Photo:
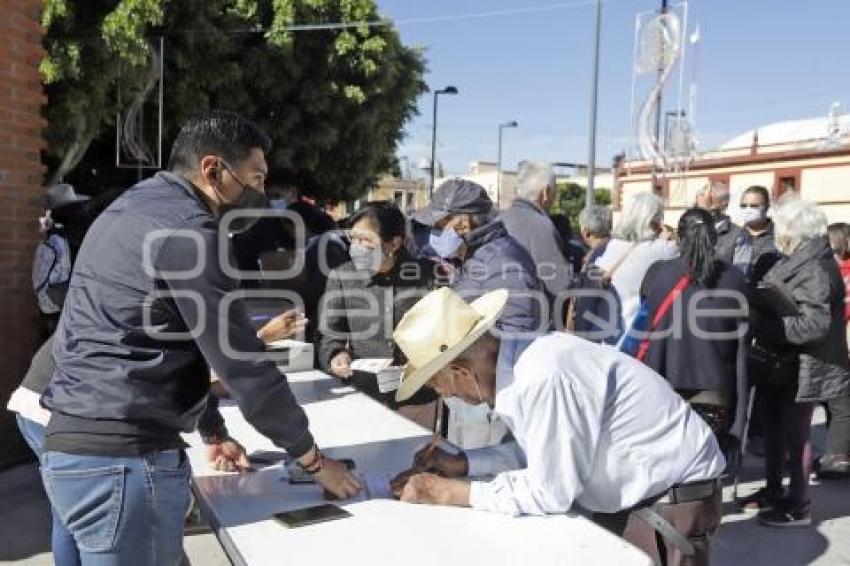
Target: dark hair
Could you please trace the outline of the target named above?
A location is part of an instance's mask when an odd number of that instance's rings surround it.
[[[378,233],[382,241],[386,242],[395,237],[405,238],[407,234],[407,221],[403,214],[397,206],[391,202],[387,201],[371,201],[364,204],[347,219],[347,226],[352,226],[363,219],[367,219],[373,223],[377,228]]]
[[[828,226],[828,235],[830,244],[835,254],[836,255],[843,259],[850,253],[850,229],[850,225],[843,223],[833,223]]]
[[[686,262],[689,272],[694,279],[705,287],[713,287],[720,270],[720,263],[715,250],[718,238],[715,226],[715,221],[710,212],[700,208],[691,208],[685,212],[679,221],[678,228],[679,245],[681,258]]]
[[[194,171],[203,157],[209,155],[218,155],[235,167],[247,158],[253,149],[260,149],[267,154],[271,147],[271,140],[260,128],[246,118],[234,112],[219,110],[215,110],[206,114],[195,116],[189,119],[179,132],[173,144],[169,162],[169,170],[176,172],[185,172]]]
[[[770,195],[768,190],[766,187],[759,185],[752,185],[745,189],[742,194],[742,199],[745,194],[757,194],[761,196],[765,204],[765,208],[770,208]]]

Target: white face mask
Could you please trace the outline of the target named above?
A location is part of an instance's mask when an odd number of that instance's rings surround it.
[[[747,208],[741,207],[739,210],[739,218],[742,225],[748,225],[757,223],[763,220],[765,216],[765,212],[763,207],[755,208]]]
[[[381,247],[370,248],[357,242],[352,242],[350,247],[349,254],[356,269],[367,272],[373,275],[378,272],[385,256]]]

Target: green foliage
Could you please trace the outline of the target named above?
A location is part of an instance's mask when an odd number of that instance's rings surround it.
[[[551,210],[552,213],[560,213],[565,214],[569,217],[572,228],[577,231],[579,226],[578,219],[579,214],[585,206],[587,189],[585,186],[571,182],[558,184],[554,203]],[[611,190],[607,188],[596,188],[594,195],[594,202],[598,205],[611,205],[612,201]]]
[[[112,126],[117,108],[116,85],[121,84],[129,93],[140,88],[149,57],[148,46],[143,34],[147,28],[162,23],[162,0],[126,0],[108,2],[103,0],[46,0],[41,22],[48,29],[44,41],[47,53],[39,67],[46,85],[49,102],[47,109],[48,127],[46,132],[48,164],[52,173],[64,174],[79,162],[92,141]]]
[[[340,22],[379,21],[375,0],[47,0],[43,17],[47,30],[48,56],[41,66],[48,87],[48,164],[54,173],[73,145],[82,143],[89,149],[68,179],[88,191],[131,182],[133,173],[114,169],[114,118],[117,112],[118,87],[125,103],[138,91],[148,70],[149,42],[165,35],[165,151],[188,115],[214,107],[238,111],[253,119],[271,135],[275,145],[267,160],[274,176],[317,197],[347,200],[362,195],[380,172],[390,169],[405,121],[415,113],[415,98],[425,90],[423,53],[403,45],[392,26],[357,26],[332,30],[292,31],[288,26]]]

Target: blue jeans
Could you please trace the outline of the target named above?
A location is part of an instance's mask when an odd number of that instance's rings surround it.
[[[51,505],[52,522],[51,547],[54,558],[55,566],[80,566],[80,559],[74,539],[70,532],[65,528],[55,510]],[[43,426],[16,413],[16,420],[22,436],[41,463],[43,454],[44,434],[45,430]]]
[[[178,566],[183,560],[183,535],[184,521],[190,502],[190,466],[183,450],[170,450],[137,457],[106,457],[68,454],[59,452],[45,452],[42,470],[42,477],[51,502],[64,523],[74,536],[84,566]]]

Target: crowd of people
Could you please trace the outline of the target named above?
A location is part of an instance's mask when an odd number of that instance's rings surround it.
[[[815,461],[810,436],[813,409],[820,403],[829,408],[828,446],[815,465],[822,478],[850,478],[850,363],[846,329],[850,314],[845,278],[850,276],[850,225],[831,224],[815,205],[789,196],[774,204],[766,187],[750,186],[734,204],[727,186],[709,184],[674,227],[664,225],[663,200],[651,193],[628,198],[615,224],[609,206],[591,206],[580,211],[578,231],[549,213],[556,196],[555,174],[546,162],[521,163],[516,197],[508,209],[498,211],[483,187],[466,179],[449,179],[409,218],[390,202],[367,202],[339,223],[268,176],[269,139],[253,123],[234,113],[214,112],[188,120],[174,142],[168,169],[129,188],[94,219],[84,238],[64,248],[56,221],[65,207],[85,204],[68,185],[53,190],[44,242],[34,270],[34,288],[50,325],[28,373],[8,404],[39,461],[53,512],[53,551],[57,564],[177,564],[182,556],[183,521],[188,505],[190,471],[180,434],[199,429],[212,466],[223,471],[245,471],[251,464],[217,410],[219,396],[232,397],[253,427],[281,447],[328,492],[343,500],[362,488],[343,463],[325,456],[310,433],[308,420],[266,349],[279,339],[297,337],[314,345],[316,367],[442,435],[462,449],[457,455],[429,446],[391,483],[396,496],[406,502],[466,506],[513,515],[561,513],[579,509],[665,564],[708,564],[711,540],[721,521],[721,484],[747,443],[764,448],[766,487],[735,502],[770,527],[811,525],[808,483]],[[356,362],[377,359],[400,371],[390,387]]]

